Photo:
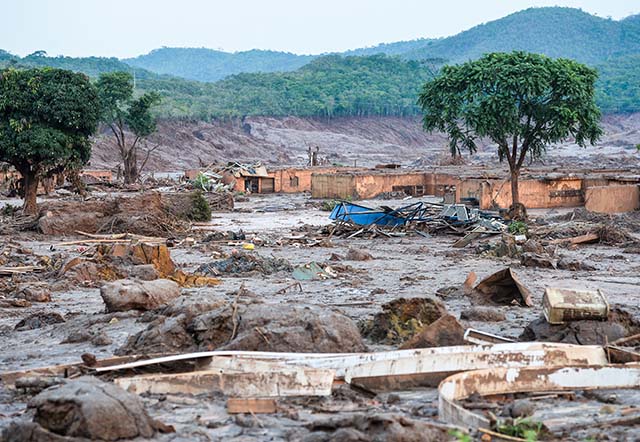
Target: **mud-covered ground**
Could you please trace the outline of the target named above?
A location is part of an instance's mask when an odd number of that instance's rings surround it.
[[[248,253],[287,259],[294,267],[314,262],[338,266],[337,277],[322,280],[300,281],[300,287],[291,287],[296,281],[288,270],[272,274],[220,275],[222,282],[219,286],[182,289],[183,302],[194,303],[218,300],[232,301],[241,285],[274,309],[286,304],[307,303],[342,313],[357,323],[371,319],[385,303],[398,298],[433,297],[442,301],[450,313],[457,317],[475,303],[460,290],[470,272],[476,272],[478,280],[509,265],[532,292],[533,307],[495,306],[507,319],[497,322],[461,321],[463,325],[518,340],[525,326],[542,314],[542,297],[546,287],[600,289],[606,294],[611,305],[621,307],[635,318],[640,318],[640,254],[626,253],[618,246],[588,244],[571,247],[558,246],[557,255],[589,265],[593,270],[566,270],[522,266],[518,257],[498,257],[486,251],[500,236],[480,239],[462,250],[450,247],[458,237],[449,235],[361,238],[346,239],[334,237],[310,246],[307,238],[322,238],[317,232],[330,222],[327,212],[320,210],[321,203],[303,195],[250,196],[247,201],[237,202],[233,212],[215,212],[209,224],[194,231],[195,243],[171,248],[171,257],[185,272],[192,272],[201,264],[211,262],[242,247],[234,240],[201,241],[208,231],[242,231],[256,248]],[[329,419],[348,419],[359,414],[374,416],[391,413],[420,421],[437,421],[437,390],[428,388],[401,392],[383,393],[373,397],[342,386],[329,398],[306,398],[281,400],[279,413],[268,415],[227,415],[224,398],[218,395],[145,395],[143,400],[151,416],[175,427],[176,432],[157,437],[167,440],[299,440],[310,434],[309,423]],[[0,372],[79,362],[81,353],[91,353],[100,359],[108,357],[125,344],[128,337],[146,328],[150,320],[138,311],[107,313],[98,287],[84,287],[50,280],[43,281],[52,291],[51,302],[33,302],[30,307],[0,307]],[[33,233],[21,233],[0,238],[4,245],[12,244],[11,253],[41,255],[63,254],[69,258],[83,254],[89,245],[57,245],[76,236],[54,237]],[[25,408],[30,395],[3,386],[0,390],[0,428],[14,419],[31,419]],[[17,322],[36,313],[59,313],[66,321],[29,330],[14,330]],[[330,261],[331,254],[345,256],[349,248],[369,252],[374,258],[366,261]],[[572,210],[531,210],[530,218],[546,220]],[[603,409],[596,399],[590,398],[576,404],[597,414]],[[539,415],[545,414],[556,399],[535,401]],[[623,433],[611,440],[631,440],[640,433],[626,426]],[[407,203],[400,200],[373,200],[364,204],[395,206]],[[367,341],[370,350],[391,350],[397,347]],[[599,429],[579,435],[599,437]],[[81,338],[85,331],[101,339]]]

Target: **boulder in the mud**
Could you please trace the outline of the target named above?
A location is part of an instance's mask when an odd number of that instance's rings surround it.
[[[34,286],[25,285],[20,291],[18,295],[21,298],[31,302],[51,302],[51,292],[48,287],[39,285],[32,285]]]
[[[463,326],[459,323],[455,317],[449,314],[446,314],[423,329],[400,347],[402,349],[422,348],[448,346],[464,345],[464,334],[465,330]]]
[[[190,318],[186,314],[173,318],[160,318],[150,324],[148,328],[129,338],[128,342],[118,350],[118,354],[132,354],[147,352],[225,350],[332,353],[343,352],[357,352],[366,350],[356,324],[345,316],[329,309],[306,305],[265,304],[235,305],[227,304]]]
[[[604,345],[626,336],[628,332],[624,325],[612,320],[605,321],[587,320],[575,321],[557,325],[549,324],[544,317],[540,317],[527,325],[520,337],[520,340],[527,341],[552,342],[586,345]]]
[[[408,442],[431,441],[435,442],[452,440],[446,428],[429,424],[429,423],[408,418],[404,416],[391,414],[353,414],[349,416],[340,416],[314,421],[306,426],[312,432],[300,440],[307,442],[338,442],[373,441]]]
[[[155,309],[169,303],[180,296],[180,288],[175,282],[165,279],[160,279],[152,281],[137,281],[124,279],[104,284],[100,290],[100,294],[106,306],[106,311],[110,312],[136,310],[148,310]]]
[[[527,267],[550,268],[557,269],[558,264],[557,260],[543,254],[527,253],[523,253],[521,257],[521,264]]]
[[[351,248],[349,248],[347,253],[345,257],[345,260],[354,261],[366,261],[371,260],[374,258],[373,257],[369,252],[362,250]]]
[[[14,328],[15,330],[19,331],[36,329],[44,327],[48,325],[65,322],[65,318],[58,313],[54,312],[38,312],[40,313],[35,313],[25,318],[18,322]]]
[[[34,422],[43,429],[56,435],[107,441],[140,437],[147,438],[153,437],[159,424],[151,419],[144,408],[139,398],[110,383],[106,383],[88,375],[66,383],[60,386],[48,389],[39,394],[29,402],[28,407],[35,410]]]
[[[375,342],[389,344],[396,344],[404,342],[418,333],[426,326],[434,322],[447,313],[446,308],[442,302],[434,298],[400,298],[382,305],[382,312],[375,315],[373,319],[362,324],[363,334]]]

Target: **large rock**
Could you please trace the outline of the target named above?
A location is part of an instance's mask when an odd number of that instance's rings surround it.
[[[520,338],[523,341],[555,342],[584,345],[604,345],[626,336],[628,332],[622,324],[610,320],[606,321],[584,320],[555,325],[548,323],[544,317],[540,317],[526,326]]]
[[[183,314],[177,317],[160,318],[150,324],[148,328],[129,338],[128,342],[118,350],[118,354],[134,354],[142,352],[180,352],[214,350],[234,350],[325,353],[366,351],[366,347],[354,322],[346,316],[328,309],[308,305],[268,304],[232,305],[226,304],[210,311],[192,316]]]
[[[402,345],[400,349],[406,349],[436,347],[447,346],[464,345],[464,334],[465,330],[455,317],[449,314],[446,314],[431,324],[427,326],[416,335]]]
[[[8,441],[53,441],[72,440],[78,438],[106,441],[112,441],[139,437],[151,438],[162,425],[150,418],[138,397],[123,390],[115,385],[88,376],[64,383],[62,386],[50,388],[37,395],[29,402],[28,407],[35,410],[34,422],[17,422],[5,430],[3,438]]]
[[[362,326],[365,336],[378,343],[393,344],[401,343],[411,338],[418,333],[426,326],[431,324],[447,313],[446,308],[442,302],[434,298],[419,298],[400,298],[382,305],[382,312],[376,314],[372,320],[364,322]]]
[[[99,291],[106,306],[106,312],[137,310],[149,310],[164,306],[180,296],[180,289],[177,283],[166,279],[160,279],[152,281],[135,281],[126,279],[104,284]]]
[[[392,414],[375,414],[359,414],[345,415],[314,421],[306,426],[312,432],[300,440],[307,442],[357,442],[374,441],[397,442],[448,441],[453,440],[445,428],[421,421],[408,418],[404,416]]]

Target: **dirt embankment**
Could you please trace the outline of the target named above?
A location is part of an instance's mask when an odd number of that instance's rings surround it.
[[[149,141],[149,146],[161,145],[150,157],[145,171],[179,171],[214,162],[240,161],[244,162],[257,161],[277,165],[305,165],[307,161],[307,148],[319,147],[321,156],[330,162],[345,165],[371,166],[382,163],[400,163],[405,166],[417,166],[436,165],[448,159],[447,139],[442,133],[427,134],[422,130],[420,118],[374,117],[362,117],[340,118],[331,120],[290,117],[282,118],[250,117],[243,120],[203,122],[163,121],[159,123],[158,132]],[[545,163],[550,164],[556,161],[577,166],[629,167],[640,160],[634,146],[640,142],[640,113],[635,114],[606,116],[603,120],[604,136],[598,146],[583,149],[569,142],[550,148]],[[95,142],[91,163],[93,168],[112,168],[117,165],[118,151],[106,130]],[[483,143],[478,154],[466,160],[478,164],[496,164],[497,156],[488,143]]]

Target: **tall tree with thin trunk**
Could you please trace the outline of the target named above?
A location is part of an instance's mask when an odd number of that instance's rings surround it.
[[[477,152],[477,138],[487,138],[496,144],[500,161],[506,160],[509,165],[512,195],[512,207],[520,203],[518,183],[521,168],[528,156],[533,160],[539,159],[551,144],[571,139],[584,148],[587,143],[594,144],[602,134],[599,122],[601,114],[594,100],[594,85],[597,78],[597,71],[570,59],[553,59],[543,55],[522,52],[488,54],[477,60],[454,66],[444,66],[439,76],[425,84],[417,101],[424,111],[423,125],[426,131],[439,130],[449,135],[451,153],[458,156],[463,148],[472,153]]]
[[[91,151],[90,136],[95,132],[100,115],[98,98],[96,89],[87,76],[69,71],[50,68],[21,70],[10,69],[0,72],[0,161],[12,164],[22,176],[24,197],[23,213],[30,215],[37,213],[36,197],[39,182],[42,178],[49,177],[70,168],[79,168],[89,160]]]
[[[103,74],[97,80],[97,86],[101,104],[102,114],[102,122],[108,126],[116,140],[124,171],[124,181],[128,184],[134,183],[138,178],[141,170],[138,164],[138,153],[147,137],[156,131],[156,121],[151,111],[152,107],[160,102],[160,95],[154,92],[148,92],[134,99],[134,92],[133,77],[128,72],[112,72]],[[151,149],[147,149],[147,160]]]

